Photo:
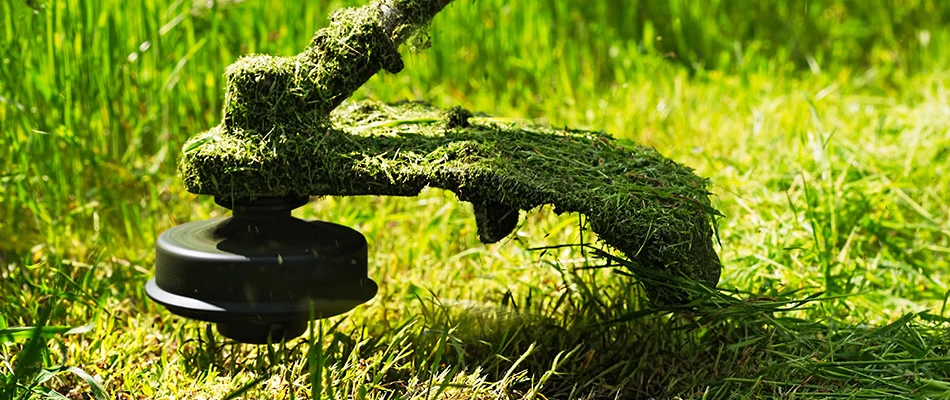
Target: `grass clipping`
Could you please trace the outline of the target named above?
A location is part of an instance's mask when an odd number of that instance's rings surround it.
[[[296,57],[248,56],[227,68],[228,90],[223,124],[192,138],[185,146],[179,168],[188,191],[216,196],[219,200],[292,195],[328,196],[373,195],[414,196],[427,186],[449,190],[474,205],[479,238],[486,244],[502,240],[517,227],[520,211],[551,203],[556,213],[577,212],[586,215],[593,231],[639,267],[716,285],[722,268],[712,242],[716,214],[708,201],[707,181],[653,150],[617,140],[603,133],[552,128],[476,117],[460,107],[445,111],[421,103],[388,104],[365,102],[337,106],[381,68],[394,73],[403,67],[396,48],[446,5],[448,0],[391,0],[336,12],[329,27],[318,32],[309,48]],[[647,285],[653,299],[671,298],[658,285]]]

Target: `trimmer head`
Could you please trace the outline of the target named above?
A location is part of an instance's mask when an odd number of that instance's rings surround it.
[[[377,293],[377,284],[367,277],[367,241],[361,233],[348,227],[321,221],[306,221],[290,216],[291,210],[307,203],[307,197],[288,197],[217,202],[233,210],[233,216],[186,223],[162,232],[156,243],[156,276],[145,285],[148,296],[174,313],[189,318],[216,323],[220,334],[240,342],[260,344],[292,339],[302,334],[311,319],[326,318],[346,312],[371,299]]]

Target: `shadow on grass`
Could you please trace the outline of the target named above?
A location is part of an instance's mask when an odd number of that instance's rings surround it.
[[[733,398],[802,396],[806,395],[884,398],[947,396],[950,385],[950,320],[930,313],[909,314],[882,327],[835,320],[814,321],[802,318],[810,307],[820,307],[840,299],[815,294],[804,298],[795,293],[766,297],[694,287],[707,293],[690,304],[660,308],[641,307],[617,300],[611,288],[590,286],[594,280],[572,282],[581,296],[561,302],[560,317],[488,308],[455,308],[442,305],[426,315],[426,324],[433,329],[449,329],[452,337],[445,361],[487,375],[489,381],[503,382],[510,397],[583,398]],[[621,275],[636,267],[600,252]],[[652,275],[646,271],[636,271],[648,279],[663,278],[653,284],[669,284],[677,278]],[[677,282],[677,287],[689,286],[689,282]],[[522,372],[518,379],[510,379],[513,373]]]
[[[227,375],[251,370],[265,377],[281,373],[290,382],[304,375],[310,383],[308,397],[351,398],[381,397],[392,398],[672,398],[836,397],[875,398],[947,397],[950,380],[950,320],[930,313],[909,314],[884,326],[871,326],[850,321],[808,319],[810,307],[831,307],[843,298],[788,293],[767,297],[692,286],[699,298],[690,304],[663,307],[643,306],[640,287],[627,275],[633,272],[655,284],[690,286],[674,277],[656,275],[600,250],[592,250],[605,264],[597,268],[568,270],[558,267],[568,288],[555,295],[530,292],[517,299],[509,294],[500,305],[442,300],[433,296],[419,297],[420,314],[397,328],[374,333],[369,326],[344,333],[340,323],[321,322],[309,339],[282,345],[260,346],[248,352],[223,353],[229,344],[215,343],[212,335],[183,355],[193,360],[189,369],[195,374],[214,366]],[[252,391],[261,378],[244,388]]]

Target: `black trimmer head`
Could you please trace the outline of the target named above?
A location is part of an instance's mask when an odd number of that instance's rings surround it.
[[[377,293],[377,284],[367,277],[367,241],[361,233],[348,227],[320,221],[305,221],[291,216],[291,210],[307,203],[307,197],[281,197],[250,200],[215,201],[233,211],[234,216],[187,223],[162,232],[156,243],[156,274],[146,285],[146,294],[173,313],[188,318],[216,323],[219,333],[238,342],[261,344],[291,339],[303,334],[311,318],[326,318],[346,312],[371,299]]]

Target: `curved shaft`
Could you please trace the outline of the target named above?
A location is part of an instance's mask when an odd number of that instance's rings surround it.
[[[453,0],[379,0],[364,6],[339,10],[332,15],[329,26],[317,31],[308,47],[295,57],[278,57],[267,55],[244,56],[226,69],[227,89],[225,105],[224,125],[228,133],[238,136],[259,136],[284,133],[291,134],[313,134],[313,126],[324,126],[330,112],[381,69],[395,74],[404,67],[397,47],[428,24],[434,16]]]

